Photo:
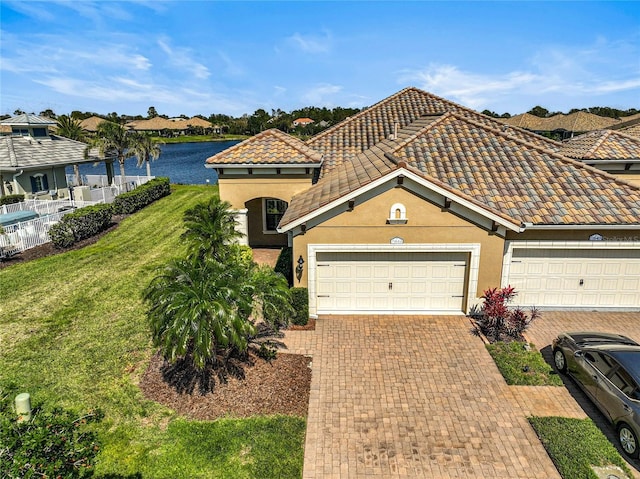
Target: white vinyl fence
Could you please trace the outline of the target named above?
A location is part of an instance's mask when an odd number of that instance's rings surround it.
[[[0,258],[7,257],[37,246],[50,242],[51,240],[48,233],[51,226],[59,221],[64,215],[74,211],[70,208],[65,210],[44,216],[31,220],[17,223],[12,225],[2,226],[4,234],[0,234]]]
[[[119,194],[132,190],[154,178],[145,176],[126,176],[123,181],[120,176],[115,176],[111,185],[107,185],[107,177],[103,175],[86,175],[82,177],[82,184],[90,186],[91,201],[80,201],[67,199],[55,200],[44,200],[30,199],[17,203],[0,206],[0,215],[12,213],[19,211],[34,211],[41,217],[1,227],[0,234],[0,259],[46,243],[51,241],[48,233],[51,226],[56,223],[65,215],[79,208],[99,203],[112,203]],[[74,186],[75,175],[66,175],[71,191]]]

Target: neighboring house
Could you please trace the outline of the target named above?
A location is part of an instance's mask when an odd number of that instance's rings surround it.
[[[292,123],[294,127],[300,126],[303,127],[307,126],[315,122],[313,121],[315,120],[308,118],[297,118],[299,119],[295,119]]]
[[[236,208],[248,245],[287,244],[292,247],[297,286],[308,287],[310,315],[363,313],[380,314],[467,313],[480,303],[484,289],[512,284],[518,292],[517,304],[552,309],[640,309],[640,188],[561,154],[563,145],[415,88],[406,88],[304,142],[270,129],[206,160],[206,166],[218,170],[221,198]]]
[[[170,132],[175,135],[183,135],[187,133],[189,129],[196,128],[200,128],[204,129],[206,133],[212,133],[214,129],[213,125],[209,121],[196,117],[189,119],[168,119],[161,117],[156,117],[148,120],[138,120],[130,122],[125,125],[128,129],[157,135],[161,135],[164,132]]]
[[[1,121],[0,125],[12,128],[10,133],[0,137],[0,196],[11,194],[24,194],[28,198],[49,199],[53,197],[68,197],[69,193],[67,186],[65,170],[66,166],[89,162],[101,161],[94,150],[90,156],[85,157],[86,144],[48,133],[48,128],[57,125],[54,120],[30,114],[23,114]]]
[[[550,134],[563,140],[572,137],[577,134],[602,129],[612,128],[634,117],[629,117],[618,119],[603,117],[587,112],[579,111],[569,114],[559,114],[545,118],[538,117],[527,113],[516,115],[510,118],[500,118],[499,120],[504,123],[509,125],[527,129],[540,134]]]
[[[625,130],[596,130],[565,141],[560,151],[564,156],[577,159],[586,164],[608,172],[640,187],[640,138],[629,135]]]
[[[95,116],[93,116],[80,121],[80,127],[84,130],[90,133],[96,133],[99,125],[107,120],[103,118]]]

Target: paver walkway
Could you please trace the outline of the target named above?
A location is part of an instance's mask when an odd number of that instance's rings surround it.
[[[469,320],[462,316],[331,316],[318,319],[315,331],[289,331],[285,339],[289,352],[313,355],[311,391],[305,449],[304,478],[491,478],[559,478],[557,471],[527,420],[527,415],[561,413],[575,417],[586,417],[564,388],[558,387],[549,392],[540,390],[532,391],[507,386],[480,339],[471,335]]]

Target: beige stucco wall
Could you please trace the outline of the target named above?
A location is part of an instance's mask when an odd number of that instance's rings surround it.
[[[221,177],[218,181],[220,198],[224,201],[229,202],[234,209],[241,209],[245,208],[245,203],[255,198],[277,198],[290,202],[292,196],[311,187],[311,177],[300,178],[280,177],[262,178],[249,177],[243,178],[225,178]]]
[[[287,235],[278,233],[263,233],[264,229],[263,206],[261,197],[247,202],[248,240],[249,245],[253,247],[264,247],[287,246]]]
[[[403,189],[396,188],[383,193],[356,207],[350,212],[345,212],[309,230],[303,235],[295,236],[293,243],[293,258],[295,264],[300,255],[308,265],[307,248],[308,244],[390,244],[390,240],[395,237],[402,237],[404,244],[449,243],[479,243],[481,247],[477,295],[481,296],[484,289],[500,286],[504,245],[504,239],[490,233],[422,199]],[[402,203],[406,208],[407,225],[386,225],[391,206],[396,203]],[[294,281],[296,286],[308,286],[308,280],[306,267],[300,282]]]

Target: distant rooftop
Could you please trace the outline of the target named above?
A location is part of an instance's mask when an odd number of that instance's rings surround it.
[[[0,121],[0,125],[17,126],[44,126],[55,125],[58,123],[51,118],[38,116],[33,114],[22,114]]]

